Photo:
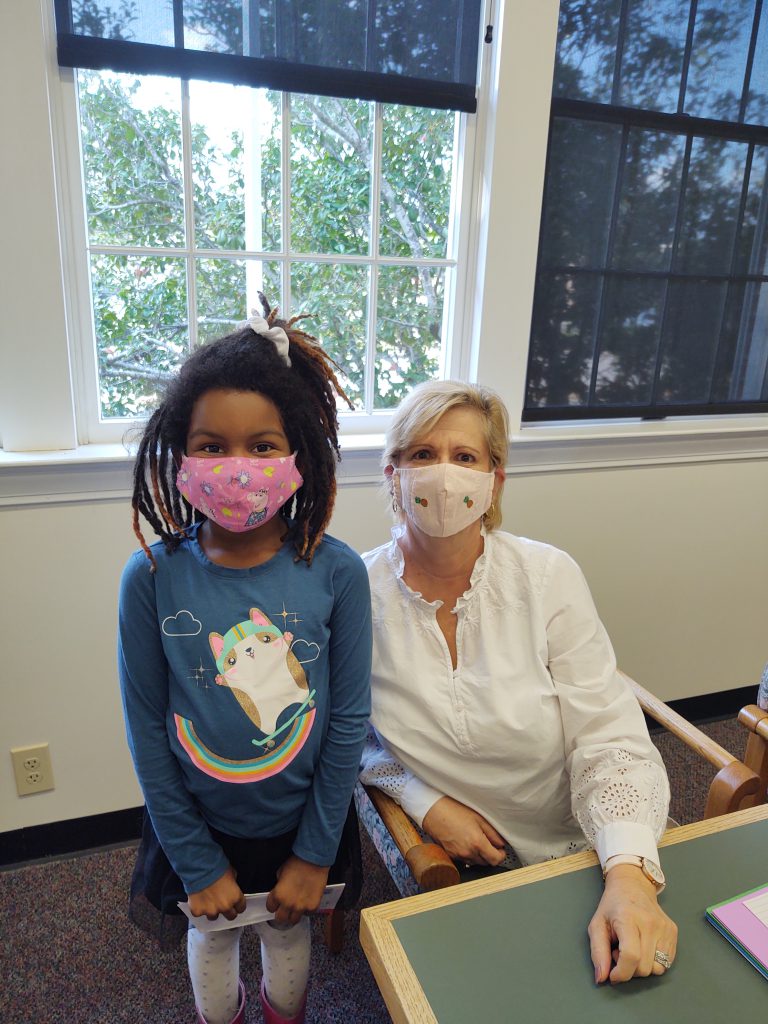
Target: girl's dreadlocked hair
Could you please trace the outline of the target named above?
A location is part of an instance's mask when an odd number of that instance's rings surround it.
[[[145,427],[136,457],[132,503],[134,531],[154,570],[156,563],[140,528],[140,515],[144,517],[170,553],[178,547],[191,523],[206,519],[186,501],[176,486],[177,463],[185,450],[188,428],[194,404],[203,393],[216,388],[256,392],[273,402],[279,411],[289,444],[297,454],[297,466],[305,482],[279,512],[289,523],[287,536],[300,558],[309,564],[330,520],[336,496],[335,463],[339,460],[338,425],[334,391],[352,407],[333,370],[339,368],[312,337],[296,325],[309,314],[302,314],[287,321],[277,318],[277,307],[273,311],[262,293],[258,293],[268,324],[282,327],[288,336],[291,367],[284,363],[271,340],[258,335],[249,325],[195,350],[168,387],[162,403]]]

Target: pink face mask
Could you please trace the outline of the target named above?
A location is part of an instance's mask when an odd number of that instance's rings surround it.
[[[249,531],[263,525],[273,517],[303,483],[303,479],[296,467],[294,455],[275,458],[225,457],[221,459],[183,456],[176,480],[179,491],[194,508],[225,529],[235,532]]]

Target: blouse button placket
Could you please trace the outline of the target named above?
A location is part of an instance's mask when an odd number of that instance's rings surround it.
[[[457,628],[456,635],[457,657],[457,668],[454,672],[451,662],[449,653],[448,659],[450,671],[450,678],[449,682],[454,710],[454,718],[456,726],[456,738],[459,746],[463,752],[469,754],[473,753],[474,749],[470,740],[467,722],[466,708],[460,692],[461,668],[463,663],[461,655],[461,642],[465,616],[465,610],[463,606],[457,610]]]

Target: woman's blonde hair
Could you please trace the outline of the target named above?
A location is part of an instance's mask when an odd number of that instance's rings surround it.
[[[417,386],[397,407],[386,435],[381,467],[397,466],[401,455],[421,436],[430,431],[444,414],[451,408],[464,407],[474,410],[480,414],[489,451],[492,470],[505,466],[507,460],[509,429],[507,411],[500,397],[491,389],[481,385],[452,380],[428,381]],[[500,526],[502,518],[500,504],[503,486],[501,481],[492,506],[484,517],[485,527],[490,530]]]

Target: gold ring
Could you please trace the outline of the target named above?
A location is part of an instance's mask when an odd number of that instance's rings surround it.
[[[654,960],[662,966],[665,970],[670,968],[672,966],[672,962],[667,954],[657,949],[654,954]]]

